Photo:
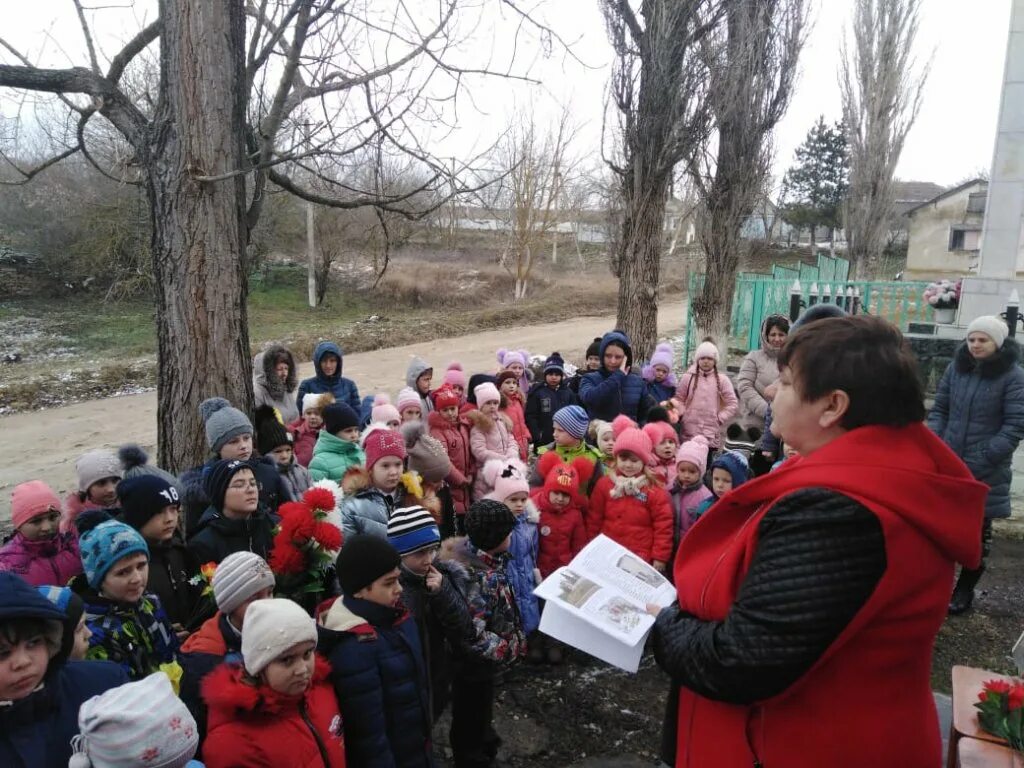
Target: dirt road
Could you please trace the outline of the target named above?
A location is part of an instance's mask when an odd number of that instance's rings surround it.
[[[152,452],[156,442],[156,394],[152,393],[80,403],[56,409],[0,417],[0,522],[8,520],[11,488],[29,479],[43,479],[62,494],[75,487],[74,461],[82,452],[95,447],[112,447],[135,441]],[[357,381],[361,394],[387,390],[394,397],[403,382],[408,361],[416,354],[433,363],[438,374],[455,358],[461,361],[467,373],[493,370],[496,365],[495,352],[500,347],[521,348],[539,354],[557,350],[574,360],[594,337],[614,327],[614,317],[583,317],[552,325],[522,326],[345,356],[345,375]],[[680,331],[685,321],[685,302],[676,300],[662,306],[658,324],[663,337]],[[300,378],[312,375],[312,364],[300,365]]]

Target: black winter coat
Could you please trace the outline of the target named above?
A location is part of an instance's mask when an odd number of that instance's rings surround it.
[[[1019,346],[1014,339],[1008,338],[994,356],[978,363],[970,354],[966,342],[958,348],[955,356],[940,380],[935,401],[927,420],[928,427],[945,442],[966,464],[976,479],[989,485],[990,491],[986,503],[986,518],[1005,518],[1010,516],[1010,490],[1013,454],[1024,435],[1024,372],[1019,364]]]
[[[252,552],[267,560],[273,543],[274,529],[277,523],[277,515],[269,515],[260,508],[247,519],[239,520],[227,518],[211,506],[202,517],[194,534],[188,539],[187,546],[200,566],[210,562],[219,563],[230,554],[242,551]]]
[[[171,623],[191,630],[199,626],[206,617],[197,615],[196,610],[198,606],[202,587],[188,583],[199,571],[199,564],[193,554],[186,546],[177,533],[170,541],[159,543],[147,542],[150,554],[149,573],[147,590],[158,596]]]
[[[452,677],[452,652],[463,652],[473,644],[476,634],[468,604],[452,578],[460,578],[455,572],[464,570],[458,564],[437,560],[433,565],[442,575],[442,587],[438,593],[427,592],[425,578],[402,568],[400,581],[403,587],[403,601],[416,622],[426,663],[431,705],[431,722],[436,722],[449,702]]]
[[[579,400],[567,383],[563,380],[558,389],[552,389],[543,381],[535,383],[531,388],[527,397],[525,409],[525,418],[527,426],[531,434],[532,443],[536,446],[547,444],[553,441],[553,414],[560,409],[569,405],[578,404]]]

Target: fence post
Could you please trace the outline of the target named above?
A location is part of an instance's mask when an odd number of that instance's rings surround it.
[[[821,295],[820,303],[825,304],[831,303],[831,286],[826,283],[823,288]]]
[[[789,313],[791,322],[795,322],[798,318],[800,314],[802,291],[799,280],[794,280],[790,293],[790,300]]]
[[[860,290],[859,286],[854,289],[853,301],[853,305],[852,314],[856,315],[861,313],[862,303],[862,299]]]
[[[813,306],[818,303],[818,285],[816,281],[810,285],[809,294],[807,302],[807,306],[809,307]]]
[[[848,313],[853,314],[854,289],[852,286],[848,286],[847,288],[843,306],[845,311]]]
[[[1010,337],[1015,338],[1019,315],[1019,309],[1020,301],[1018,291],[1014,288],[1008,297],[1005,315]]]

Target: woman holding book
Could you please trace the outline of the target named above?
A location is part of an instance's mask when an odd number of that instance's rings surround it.
[[[659,612],[653,635],[656,661],[673,679],[662,756],[672,766],[737,768],[763,764],[799,768],[868,765],[878,768],[940,764],[941,740],[929,682],[932,645],[944,620],[956,562],[975,567],[980,558],[979,530],[987,491],[948,447],[923,425],[923,395],[914,360],[904,348],[900,331],[879,318],[860,316],[819,319],[791,334],[779,353],[780,382],[773,406],[772,430],[799,453],[782,467],[725,495],[682,540],[673,568],[679,603]]]

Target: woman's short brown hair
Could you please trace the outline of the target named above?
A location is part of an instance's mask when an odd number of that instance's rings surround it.
[[[842,390],[849,396],[850,405],[839,424],[847,430],[870,425],[898,427],[922,421],[925,416],[923,389],[916,360],[906,348],[901,332],[888,321],[869,315],[823,318],[800,327],[788,337],[778,356],[778,367],[790,369],[794,384],[803,402],[813,402],[835,390]]]

